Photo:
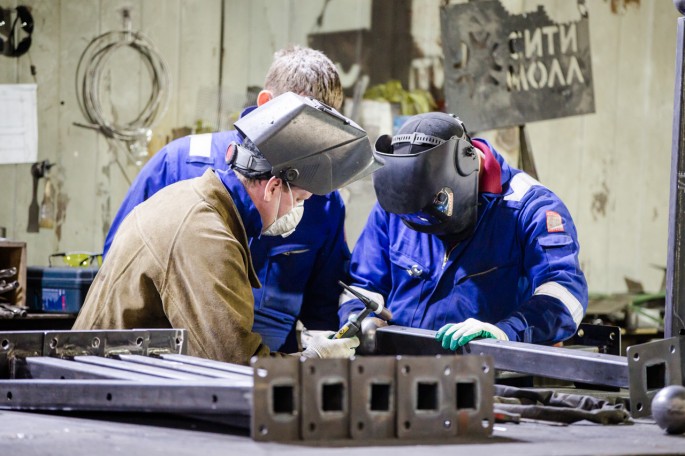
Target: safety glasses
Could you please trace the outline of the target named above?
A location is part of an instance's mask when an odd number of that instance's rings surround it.
[[[102,263],[102,253],[82,252],[60,252],[50,255],[49,260],[49,266],[53,267],[53,258],[61,258],[64,265],[72,267],[99,267]]]

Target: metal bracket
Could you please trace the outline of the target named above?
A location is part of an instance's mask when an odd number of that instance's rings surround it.
[[[0,378],[12,378],[16,376],[16,360],[20,360],[32,356],[41,356],[42,352],[44,333],[39,331],[30,331],[28,332],[4,332],[0,333]]]
[[[379,440],[396,439],[418,441],[427,437],[444,439],[466,436],[486,436],[492,434],[493,418],[494,371],[492,358],[479,356],[411,356],[407,357],[357,357],[350,359],[260,358],[253,361],[255,386],[252,431],[253,439],[261,441],[323,440]]]
[[[397,385],[395,372],[396,366],[396,361],[394,357],[355,357],[350,362],[350,420],[350,434],[353,439],[387,439],[396,437],[395,424],[397,412],[396,398]]]
[[[183,332],[175,330],[131,330],[127,331],[65,331],[0,333],[0,357],[6,380],[0,380],[0,409],[23,410],[93,410],[159,412],[190,414],[243,427],[251,423],[253,439],[260,441],[329,440],[383,440],[399,438],[405,442],[426,437],[449,438],[492,434],[494,365],[491,358],[483,356],[368,357],[348,359],[256,358],[249,367],[181,355]]]
[[[682,360],[685,344],[685,335],[628,347],[626,357],[564,348],[490,339],[474,340],[462,348],[461,353],[488,355],[492,356],[495,368],[516,372],[591,384],[629,388],[631,400],[631,415],[636,418],[649,415],[651,411],[651,399],[659,389],[672,384],[683,384],[685,369]],[[389,326],[376,330],[376,341],[379,354],[433,354],[446,352],[434,339],[435,331],[395,326]]]
[[[685,341],[685,337],[665,339],[628,347],[626,357],[628,362],[630,385],[630,397],[631,413],[633,417],[649,416],[651,412],[651,403],[654,396],[661,388],[671,385],[683,385],[683,378],[681,360],[681,344]]]
[[[599,353],[621,356],[621,331],[619,326],[597,325],[581,323],[576,332],[569,340],[564,341],[564,346],[577,345],[592,347],[597,347]]]
[[[254,370],[253,409],[251,424],[251,430],[252,438],[257,441],[291,441],[300,439],[299,431],[300,413],[300,371],[299,360],[295,357],[281,359],[253,358],[252,365]]]
[[[397,435],[401,438],[449,437],[474,433],[478,435],[490,435],[494,421],[493,413],[494,371],[493,362],[490,357],[471,356],[459,357],[438,355],[434,357],[412,357],[398,356],[397,361],[398,406],[397,415]]]
[[[70,331],[49,331],[45,333],[43,353],[46,356],[61,357],[88,356],[111,356],[119,354],[133,354],[144,355],[168,353],[182,354],[187,352],[187,344],[185,340],[185,329],[142,329],[140,330],[110,330]]]
[[[303,440],[344,439],[349,438],[349,403],[348,398],[350,394],[349,385],[349,359],[315,359],[302,357],[300,368],[300,378],[302,391],[308,393],[302,395],[301,436]]]

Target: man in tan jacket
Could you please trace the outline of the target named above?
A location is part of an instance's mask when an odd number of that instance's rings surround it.
[[[232,143],[226,154],[233,172],[208,170],[201,177],[179,182],[165,188],[137,207],[126,217],[115,237],[107,259],[94,280],[73,329],[186,328],[190,355],[236,363],[247,363],[252,356],[269,354],[269,349],[252,330],[254,310],[252,288],[260,286],[250,259],[249,240],[261,235],[286,236],[294,230],[302,215],[302,204],[312,193],[325,194],[377,169],[366,133],[355,124],[327,106],[291,93],[285,93],[236,122],[236,127],[246,138],[242,145]],[[314,357],[349,357],[358,343],[357,338],[332,340],[322,335],[313,340],[303,354]]]

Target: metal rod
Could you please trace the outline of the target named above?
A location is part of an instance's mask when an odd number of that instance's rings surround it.
[[[179,380],[200,380],[207,378],[201,375],[182,372],[176,370],[145,365],[94,356],[77,356],[73,359],[78,362],[117,369],[145,374],[163,378]]]
[[[685,334],[685,303],[682,302],[685,297],[685,266],[682,251],[685,227],[685,118],[684,114],[685,98],[683,91],[685,73],[684,69],[685,61],[683,57],[685,50],[685,18],[680,17],[677,24],[677,45],[675,71],[674,115],[673,119],[671,169],[671,185],[670,189],[667,262],[665,317],[664,333],[666,338]],[[678,10],[683,13],[682,5]]]
[[[153,382],[137,382],[114,380],[104,380],[95,382],[87,380],[0,380],[0,409],[29,410],[33,409],[52,410],[95,410],[214,414],[244,415],[248,423],[251,412],[251,401],[252,381],[226,383],[222,380],[216,381],[174,381],[157,379]]]
[[[41,357],[30,357],[23,360],[17,360],[15,364],[16,373],[14,378],[51,379],[107,379],[137,381],[149,381],[158,379],[160,377],[117,369],[55,358]]]
[[[116,355],[116,358],[127,362],[173,370],[175,371],[189,373],[199,375],[210,378],[237,379],[242,380],[246,378],[252,378],[252,372],[249,376],[242,374],[234,373],[212,368],[197,366],[176,361],[167,360],[137,355],[122,355]]]
[[[459,353],[466,354],[489,355],[493,357],[496,369],[507,370],[565,380],[618,387],[629,387],[628,363],[625,357],[518,342],[483,339],[470,341]],[[453,354],[456,353],[445,349],[435,340],[436,331],[396,326],[389,326],[378,329],[376,333],[377,352],[381,355],[402,355]]]
[[[195,357],[181,354],[159,354],[158,357],[165,360],[181,362],[185,364],[199,366],[229,372],[240,373],[238,374],[246,375],[251,377],[253,374],[253,368],[248,366],[233,364],[202,358]]]

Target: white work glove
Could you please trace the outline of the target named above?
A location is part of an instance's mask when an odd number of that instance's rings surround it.
[[[359,340],[357,337],[336,339],[327,338],[336,333],[332,331],[327,331],[317,334],[309,340],[307,347],[302,353],[303,356],[311,358],[351,358],[355,353],[355,349],[359,344]]]
[[[452,323],[444,325],[436,334],[436,340],[441,341],[443,348],[453,350],[466,344],[476,338],[490,338],[502,340],[509,340],[507,335],[499,328],[492,324],[486,323],[469,317],[466,321],[459,323]]]

